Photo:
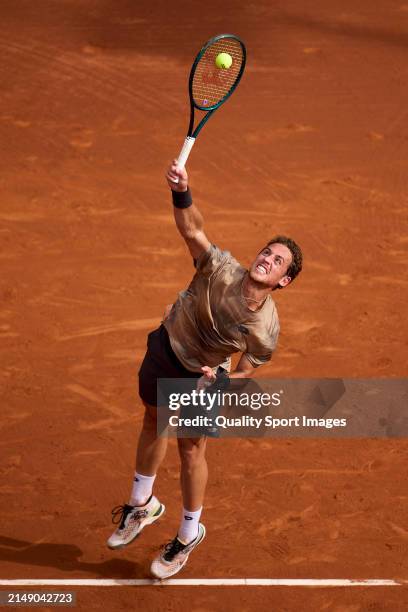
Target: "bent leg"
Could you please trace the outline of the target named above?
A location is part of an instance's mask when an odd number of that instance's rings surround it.
[[[136,456],[136,471],[146,476],[154,476],[165,456],[167,449],[168,440],[167,436],[157,437],[157,408],[144,402],[145,411],[142,430],[139,437]]]
[[[183,501],[183,505],[186,510],[195,511],[201,508],[203,504],[205,490],[208,478],[208,471],[207,462],[205,457],[206,443],[206,437],[199,438],[178,438],[178,446],[181,463],[181,469],[180,478]]]
[[[156,472],[166,452],[167,444],[167,437],[158,438],[156,431],[156,408],[146,404],[142,430],[139,437],[137,452],[136,471],[129,503],[122,506],[117,506],[112,512],[113,522],[119,526],[107,541],[108,547],[114,549],[120,549],[134,541],[144,527],[153,523],[164,513],[165,508],[152,493]]]

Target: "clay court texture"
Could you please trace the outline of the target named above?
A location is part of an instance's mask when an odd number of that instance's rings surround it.
[[[393,378],[407,376],[408,4],[398,0],[260,1],[155,2],[123,0],[3,0],[0,7],[1,89],[0,105],[1,223],[0,331],[1,343],[1,579],[149,579],[149,565],[161,544],[175,536],[181,504],[175,439],[157,479],[155,491],[167,508],[165,516],[122,553],[106,549],[112,507],[128,500],[142,408],[137,392],[137,372],[145,351],[147,333],[159,324],[165,305],[172,302],[193,276],[192,262],[174,224],[164,171],[183,143],[188,121],[187,79],[192,60],[202,44],[216,33],[234,32],[246,42],[249,62],[239,88],[202,131],[188,163],[191,186],[211,242],[231,251],[245,267],[269,238],[279,232],[293,236],[304,249],[305,270],[292,286],[274,294],[281,319],[280,344],[271,363],[256,372],[256,377],[322,377]],[[402,582],[408,578],[407,441],[403,439],[315,440],[209,440],[210,477],[203,517],[208,535],[177,579],[378,579]],[[77,586],[77,610],[243,610],[363,612],[407,610],[406,586],[327,587],[226,585],[99,587]]]

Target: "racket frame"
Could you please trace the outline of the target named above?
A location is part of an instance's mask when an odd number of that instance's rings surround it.
[[[189,125],[187,135],[191,137],[196,138],[198,134],[210,117],[232,94],[238,85],[244,71],[246,62],[246,49],[244,44],[240,38],[235,35],[229,34],[221,34],[210,39],[202,48],[195,59],[190,72],[189,83],[190,108],[191,112]],[[201,106],[194,102],[193,95],[193,82],[196,69],[199,62],[208,48],[220,40],[225,38],[230,38],[237,40],[241,46],[243,54],[242,63],[239,72],[233,85],[221,100],[212,106]],[[193,132],[194,118],[194,109],[196,108],[202,111],[207,111],[207,113],[202,119],[194,131]]]
[[[236,88],[240,81],[246,65],[246,48],[243,42],[238,36],[231,34],[222,34],[214,37],[205,44],[197,55],[194,61],[190,72],[189,81],[190,115],[190,119],[186,138],[177,160],[177,166],[180,168],[184,167],[192,148],[199,133],[214,112],[229,98]],[[241,45],[243,56],[239,72],[233,85],[221,100],[212,106],[200,106],[194,101],[193,94],[193,83],[195,72],[199,62],[208,48],[220,40],[225,38],[234,39]],[[195,114],[195,109],[206,112],[205,116],[201,120],[197,126],[193,131]]]

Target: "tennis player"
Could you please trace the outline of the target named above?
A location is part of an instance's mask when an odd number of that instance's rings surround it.
[[[215,382],[218,372],[229,372],[230,378],[249,378],[257,367],[269,361],[277,344],[279,325],[276,307],[270,291],[285,288],[300,273],[302,266],[301,248],[291,239],[281,235],[273,238],[259,251],[248,271],[228,252],[211,243],[204,232],[202,216],[193,201],[185,168],[179,168],[175,159],[168,169],[166,179],[172,191],[173,207],[176,225],[193,258],[196,272],[188,288],[181,292],[159,328],[148,335],[147,352],[139,372],[139,392],[145,408],[143,425],[137,448],[136,470],[129,502],[112,510],[113,522],[119,525],[106,544],[116,550],[128,545],[137,537],[145,526],[153,523],[163,514],[165,507],[153,494],[153,487],[158,469],[166,453],[167,437],[157,437],[157,412],[158,406],[156,384],[158,378],[197,378],[197,385]],[[190,553],[201,543],[205,536],[205,527],[200,521],[208,473],[205,456],[206,436],[195,438],[178,438],[178,446],[181,463],[180,477],[183,505],[180,523],[176,537],[166,545],[153,561],[150,572],[157,578],[164,579],[176,574],[186,563]],[[231,372],[231,353],[242,352],[235,371]]]

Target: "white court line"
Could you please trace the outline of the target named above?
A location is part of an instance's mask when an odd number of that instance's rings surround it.
[[[216,579],[194,578],[196,579],[171,579],[163,581],[150,579],[32,579],[0,580],[0,585],[9,587],[18,586],[97,586],[101,587],[124,586],[145,586],[149,585],[160,586],[279,586],[304,587],[339,587],[362,586],[366,587],[377,586],[400,586],[408,582],[389,579],[367,579],[363,580],[341,579],[316,579],[254,578]]]

